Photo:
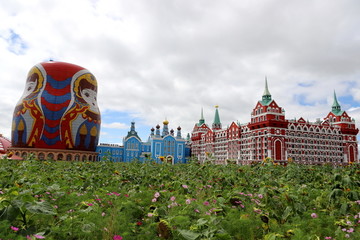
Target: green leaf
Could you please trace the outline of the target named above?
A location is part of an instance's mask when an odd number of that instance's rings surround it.
[[[209,221],[203,218],[199,218],[201,219],[198,219],[197,224],[198,226],[202,226],[204,225]]]
[[[32,213],[39,214],[51,215],[55,215],[56,213],[51,205],[47,202],[33,202],[31,203],[26,203],[25,206],[28,211]]]
[[[182,236],[183,237],[188,240],[194,240],[198,238],[201,234],[200,233],[196,233],[188,230],[184,230],[178,229],[178,231]]]
[[[287,219],[290,215],[292,211],[292,208],[289,206],[287,206],[282,215],[282,220],[286,221]]]

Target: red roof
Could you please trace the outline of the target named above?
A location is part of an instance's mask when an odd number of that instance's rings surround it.
[[[0,134],[0,153],[6,153],[7,150],[10,146],[11,148],[11,141],[8,139],[2,136],[2,134]]]

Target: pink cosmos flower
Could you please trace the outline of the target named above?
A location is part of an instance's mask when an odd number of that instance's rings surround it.
[[[188,186],[184,184],[181,186],[186,189],[188,189]]]
[[[170,199],[171,201],[175,201],[176,197],[174,196],[173,195]]]
[[[59,207],[56,205],[54,205],[54,208],[57,209]]]
[[[103,217],[107,214],[105,212],[102,212],[101,216]]]
[[[158,192],[157,191],[154,195],[155,199],[156,198],[160,197],[160,193]]]
[[[349,234],[345,234],[346,239],[347,238],[350,238],[350,235]]]
[[[209,203],[210,202],[206,201],[203,203],[205,206],[209,206]]]
[[[157,198],[153,198],[152,201],[152,202],[156,202],[157,200]]]
[[[113,238],[113,240],[121,240],[124,238],[119,235],[114,235]]]
[[[258,196],[261,200],[263,197],[263,195],[262,194],[258,194]]]
[[[325,239],[332,239],[332,237],[325,237]]]
[[[93,206],[93,204],[91,203],[86,204],[89,206]]]
[[[316,213],[312,213],[311,216],[313,218],[318,218],[318,215]]]
[[[11,225],[11,229],[16,232],[17,230],[18,232],[19,228],[12,226]]]
[[[355,231],[353,230],[355,229],[351,228],[346,231],[349,233],[351,233]]]
[[[199,213],[201,212],[197,209],[193,210],[198,213]]]
[[[186,199],[186,204],[190,204],[191,203],[191,199]]]
[[[148,213],[147,216],[149,217],[153,217],[153,214],[152,213]]]

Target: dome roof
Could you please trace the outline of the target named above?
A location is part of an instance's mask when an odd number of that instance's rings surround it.
[[[0,134],[0,154],[6,153],[8,148],[11,147],[11,141],[3,136],[4,135]]]
[[[74,150],[95,151],[98,142],[100,131],[100,111],[97,104],[97,82],[95,76],[86,69],[80,66],[69,63],[51,61],[37,64],[29,71],[26,81],[24,93],[15,107],[13,116],[12,133],[12,147],[19,147],[40,148],[51,149],[65,149]]]

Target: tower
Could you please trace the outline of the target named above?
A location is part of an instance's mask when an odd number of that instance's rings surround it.
[[[262,98],[262,103],[265,105],[269,104],[271,101],[272,100],[271,95],[269,91],[268,86],[267,77],[265,77],[265,87],[264,92]]]
[[[212,125],[212,129],[215,130],[219,130],[223,127],[221,125],[220,118],[218,108],[220,106],[216,105],[215,108],[215,112],[214,121]]]
[[[166,120],[164,120],[163,123],[163,130],[162,135],[163,137],[167,135],[169,135],[169,131],[168,126],[169,122]]]
[[[200,126],[205,123],[205,120],[203,114],[203,107],[201,110],[201,116],[199,120],[198,126]]]
[[[339,103],[338,102],[335,90],[334,91],[334,96],[332,108],[332,113],[336,114],[335,115],[341,112],[341,107]]]

